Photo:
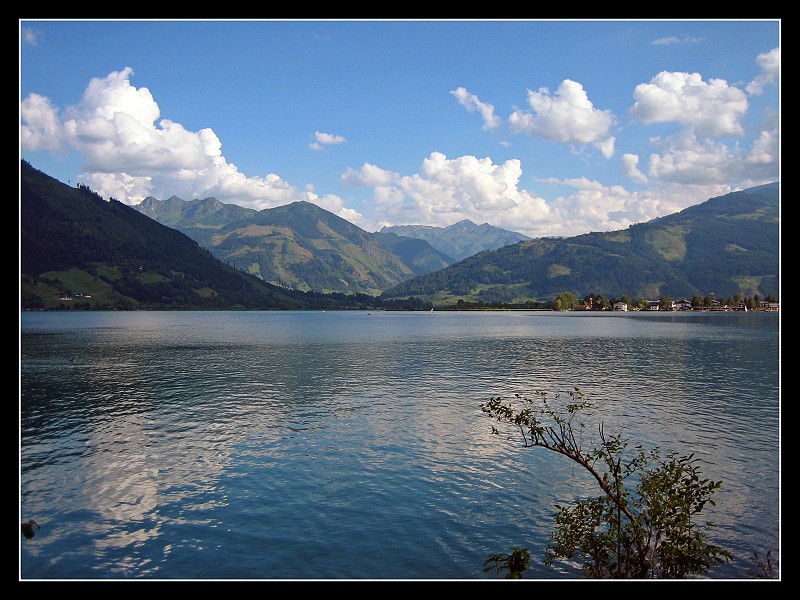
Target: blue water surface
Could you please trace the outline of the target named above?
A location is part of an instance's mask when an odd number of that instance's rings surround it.
[[[747,579],[754,553],[779,555],[780,410],[779,315],[770,313],[701,313],[399,312],[22,312],[20,319],[20,518],[33,518],[42,526],[33,539],[20,538],[20,579],[60,579],[461,580],[498,578],[482,569],[487,556],[517,546],[529,548],[533,559],[525,578],[573,580],[579,576],[575,565],[543,565],[555,504],[600,493],[584,473],[564,458],[539,449],[525,449],[513,432],[497,437],[479,406],[491,397],[582,389],[594,404],[592,419],[638,443],[697,456],[706,477],[724,482],[704,516],[715,522],[711,539],[733,552],[736,560],[710,571],[708,578]]]

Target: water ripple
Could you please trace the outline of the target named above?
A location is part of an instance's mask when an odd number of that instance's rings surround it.
[[[521,446],[516,436],[494,436],[478,405],[491,396],[567,391],[578,384],[594,403],[592,417],[638,442],[698,455],[707,476],[724,482],[710,516],[719,523],[718,540],[735,551],[738,561],[718,571],[721,578],[736,578],[752,567],[745,559],[755,551],[778,550],[779,343],[774,321],[744,318],[650,316],[601,318],[529,313],[444,314],[358,313],[139,313],[23,316],[20,441],[21,511],[43,524],[40,534],[20,545],[23,578],[304,579],[481,579],[484,558],[515,545],[528,547],[536,558],[530,572],[538,578],[575,577],[541,565],[556,504],[597,491],[592,482],[565,460]]]

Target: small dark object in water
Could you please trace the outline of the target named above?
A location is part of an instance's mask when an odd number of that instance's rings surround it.
[[[30,539],[34,537],[36,531],[40,530],[40,526],[35,520],[31,519],[30,520],[21,524],[21,530],[26,539]]]

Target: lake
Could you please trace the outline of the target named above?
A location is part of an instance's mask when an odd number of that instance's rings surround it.
[[[581,389],[594,404],[592,419],[633,442],[699,458],[703,476],[724,482],[701,517],[715,522],[709,539],[734,553],[735,560],[708,572],[711,579],[745,579],[755,568],[752,554],[780,556],[780,330],[778,313],[732,312],[678,313],[433,312],[335,311],[304,312],[21,312],[20,317],[20,518],[36,520],[42,527],[31,540],[20,535],[20,579],[474,580],[499,578],[482,570],[487,556],[517,546],[530,548],[532,560],[526,579],[575,580],[576,570],[547,567],[542,562],[553,526],[554,505],[601,493],[571,461],[542,449],[523,448],[520,437],[491,435],[492,422],[479,408],[490,397]]]

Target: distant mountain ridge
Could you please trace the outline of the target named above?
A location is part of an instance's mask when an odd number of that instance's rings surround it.
[[[774,182],[765,184],[742,190],[743,193],[750,193],[769,192],[773,191],[779,193],[780,187],[779,182]]]
[[[665,296],[675,299],[713,294],[719,297],[778,295],[780,238],[779,183],[773,183],[713,198],[674,214],[616,231],[584,234],[568,238],[529,240],[469,257],[440,271],[407,280],[383,292],[383,298],[413,297],[439,303],[453,303],[457,300],[503,302],[550,301],[566,290],[581,299],[590,294],[601,294],[607,298],[622,297],[658,299]]]
[[[425,240],[433,247],[459,261],[483,251],[497,249],[507,245],[532,239],[525,235],[490,225],[486,223],[478,225],[469,220],[463,220],[446,227],[418,225],[408,225],[386,226],[379,231],[393,233],[404,236]]]
[[[183,233],[154,221],[133,208],[115,200],[107,201],[86,187],[71,187],[35,169],[27,162],[21,161],[20,193],[21,309],[79,308],[110,309],[183,309],[206,310],[229,309],[289,309],[334,308],[342,305],[336,300],[274,286],[221,262]]]
[[[198,221],[202,219],[206,227],[219,227],[230,222],[242,220],[257,214],[257,210],[243,207],[233,204],[226,204],[213,197],[209,197],[201,200],[186,201],[174,195],[163,201],[149,195],[138,205],[133,207],[145,214],[151,213],[159,215],[158,221],[175,229],[180,223]]]
[[[710,294],[722,297],[778,296],[780,288],[780,188],[777,182],[710,199],[677,213],[616,231],[585,234],[568,238],[528,239],[481,252],[456,263],[422,239],[399,235],[387,229],[372,234],[313,204],[301,201],[261,212],[211,199],[185,201],[173,196],[164,202],[150,197],[137,208],[104,199],[84,186],[70,187],[22,162],[20,183],[22,307],[56,308],[70,302],[90,308],[315,308],[358,305],[418,307],[427,303],[450,306],[459,300],[501,302],[549,302],[566,290],[581,299],[589,294],[655,299],[668,296],[674,299]],[[272,271],[286,282],[275,286],[254,274]],[[348,291],[328,295],[332,281]],[[158,211],[161,222],[147,216],[144,211]],[[464,229],[479,228],[469,221],[459,223]],[[192,231],[196,239],[178,230],[178,225]],[[81,296],[62,301],[57,298],[77,293]],[[201,239],[215,249],[202,248]],[[346,294],[357,300],[342,302]]]
[[[382,290],[415,276],[440,269],[456,261],[452,258],[436,250],[426,242],[386,233],[370,233],[312,203],[302,201],[259,211],[232,204],[225,204],[212,197],[185,201],[174,196],[162,202],[152,196],[144,199],[135,209],[161,223],[183,232],[224,262],[277,285],[307,291],[379,294]]]
[[[481,225],[465,220],[445,228],[418,225],[385,227],[378,232],[370,233],[311,203],[301,202],[259,211],[234,204],[225,204],[213,197],[186,201],[173,196],[163,201],[149,196],[134,208],[161,223],[182,231],[225,262],[275,284],[305,290],[356,292],[375,294],[404,280],[439,270],[473,254],[531,238],[486,224]],[[324,224],[325,234],[303,222],[309,220]],[[286,217],[291,212],[299,213],[294,219]]]

